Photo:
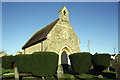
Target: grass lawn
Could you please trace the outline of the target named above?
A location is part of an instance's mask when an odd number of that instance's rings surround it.
[[[1,74],[0,79],[2,78],[2,80],[15,80],[15,74],[13,73],[7,73],[2,75]],[[20,73],[19,76],[28,77],[32,76],[31,75],[31,74]],[[33,80],[34,80],[34,79],[33,78]]]
[[[74,78],[74,75],[66,74],[64,74],[64,78]]]
[[[14,69],[8,69],[0,68],[0,73],[1,71],[0,76],[0,78],[12,78],[15,76],[14,73]],[[8,75],[5,75],[9,73],[12,73]],[[8,79],[6,79],[6,80],[7,80]],[[9,80],[10,80],[11,79],[9,79]]]
[[[98,76],[94,75],[86,74],[82,74],[80,75],[76,75],[77,78],[81,80],[114,80],[109,78],[104,77],[102,78],[98,78]]]
[[[74,80],[116,80],[114,79],[107,78],[105,77],[101,79],[100,79],[96,77],[98,76],[94,75],[87,74],[75,75],[76,76],[68,74],[64,74],[64,80],[73,80],[69,78],[74,78]],[[14,74],[10,74],[12,75],[5,75],[1,76],[3,77],[3,80],[14,80]],[[43,80],[40,78],[33,77],[29,76],[31,77],[25,77],[21,80]],[[54,78],[48,78],[45,80],[57,80]],[[12,78],[11,79],[11,77],[12,77]]]
[[[0,76],[1,74],[10,73],[14,73],[14,69],[8,69],[0,68],[0,73],[1,71]]]
[[[64,80],[73,80],[73,79],[70,78],[74,78],[74,80],[111,80],[115,80],[116,75],[115,77],[116,72],[109,72],[105,70],[104,72],[103,70],[102,76],[103,74],[103,78],[101,79],[99,79],[97,75],[85,74],[78,75],[64,74]],[[0,75],[0,78],[4,78],[1,80],[14,80],[15,74],[14,74],[14,70],[12,69],[6,69],[2,68],[2,75]],[[31,74],[24,74],[22,73],[21,75],[21,73],[18,75],[23,76],[25,77],[21,80],[43,80],[40,78],[33,77]],[[45,80],[56,80],[55,77],[49,77]],[[13,73],[13,74],[5,75],[8,73]]]
[[[0,79],[2,77],[3,78],[14,77],[15,77],[15,74],[11,74],[9,75],[4,75],[0,76]]]

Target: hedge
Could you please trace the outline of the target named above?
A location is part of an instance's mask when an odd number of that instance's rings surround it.
[[[15,58],[15,63],[18,69],[18,72],[21,73],[30,73],[31,71],[31,67],[32,63],[31,62],[31,58],[30,54],[27,54],[23,55],[16,55]]]
[[[2,59],[2,68],[8,69],[12,69],[14,66],[14,56],[3,56]]]
[[[108,54],[96,54],[92,56],[92,62],[94,69],[100,72],[103,70],[107,69],[109,67],[110,63],[110,55]]]
[[[32,65],[34,65],[32,68],[32,73],[33,75],[42,76],[51,76],[56,74],[58,63],[58,54],[57,54],[53,52],[36,52],[31,55],[32,57],[31,61],[32,59]]]
[[[86,73],[92,65],[91,61],[92,55],[89,53],[75,53],[73,54],[72,54],[69,56],[70,58],[72,68],[74,72],[74,73],[79,74]]]
[[[58,55],[56,53],[52,52],[36,52],[32,54],[19,55],[15,56],[15,62],[19,72],[27,73],[31,73],[35,76],[51,76],[56,74],[56,71],[58,63]]]

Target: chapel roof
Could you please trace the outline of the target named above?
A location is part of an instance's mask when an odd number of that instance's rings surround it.
[[[48,34],[58,21],[60,19],[58,19],[56,20],[45,27],[36,32],[26,43],[22,48],[23,49],[24,49],[28,47],[38,43],[38,42],[42,42],[43,40],[47,39],[47,36]]]

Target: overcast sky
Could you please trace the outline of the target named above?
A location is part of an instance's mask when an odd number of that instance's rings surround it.
[[[90,40],[90,45],[91,53],[94,54],[95,52],[104,53],[114,53],[114,47],[116,51],[117,54],[118,48],[118,3],[116,2],[76,2],[78,3],[68,2],[64,3],[60,2],[50,3],[36,2],[14,2],[8,3],[10,2],[2,3],[2,20],[3,28],[2,26],[3,43],[3,47],[2,47],[5,52],[9,54],[14,54],[18,51],[22,51],[22,47],[34,33],[52,22],[57,19],[58,19],[58,12],[64,5],[67,6],[69,13],[70,22],[73,28],[80,40],[81,44],[80,43],[80,48],[82,52],[87,52],[88,50],[87,46],[88,44],[88,40]]]

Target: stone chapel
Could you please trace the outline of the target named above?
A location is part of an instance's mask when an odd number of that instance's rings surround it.
[[[70,64],[70,61],[68,56],[71,54],[80,52],[80,41],[73,29],[70,23],[69,18],[69,13],[65,5],[58,13],[59,13],[59,18],[57,19],[53,22],[48,25],[35,33],[26,43],[22,48],[24,50],[24,54],[32,54],[34,52],[41,52],[39,51],[48,52],[56,52],[59,56],[59,60],[58,64],[62,64],[66,63]],[[68,57],[68,58],[67,62],[63,60],[66,59],[63,57]]]

